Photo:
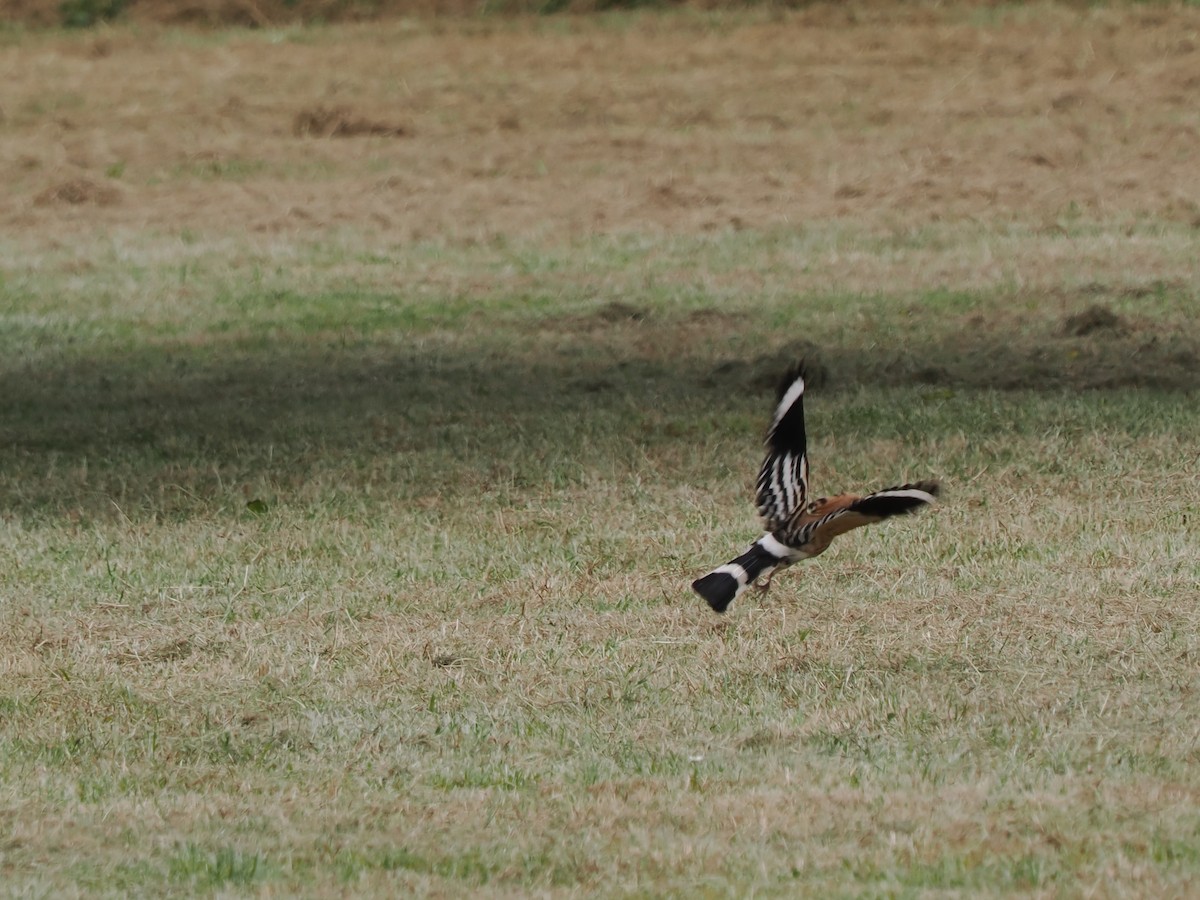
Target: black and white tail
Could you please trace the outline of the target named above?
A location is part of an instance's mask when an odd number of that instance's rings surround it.
[[[693,582],[691,587],[718,613],[724,612],[738,595],[765,573],[769,575],[784,560],[765,549],[760,542],[756,542],[742,555]]]

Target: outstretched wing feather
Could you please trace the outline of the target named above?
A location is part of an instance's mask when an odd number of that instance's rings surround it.
[[[779,386],[776,409],[765,439],[767,450],[756,484],[756,507],[768,532],[783,527],[798,511],[803,509],[807,500],[808,468],[803,402],[805,386],[803,365],[799,364],[787,373]]]
[[[801,527],[794,539],[800,546],[813,541],[825,545],[835,537],[857,528],[882,521],[893,516],[909,514],[933,503],[939,491],[937,482],[927,481],[895,486],[861,497],[847,497],[834,508],[824,512]]]

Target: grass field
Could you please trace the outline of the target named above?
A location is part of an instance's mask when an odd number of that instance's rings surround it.
[[[1198,10],[1141,6],[1076,12],[1057,8],[771,13],[412,23],[261,34],[134,31],[9,35],[0,52],[10,82],[0,251],[0,896],[216,896],[1193,896],[1200,887],[1200,456],[1197,173],[1181,149],[1196,127],[1178,93],[1197,51]],[[775,377],[798,354],[821,373],[807,401],[814,488],[820,494],[937,476],[947,495],[934,513],[855,534],[717,618],[687,586],[757,536],[750,494]],[[971,117],[965,90],[984,94],[991,64],[1006,83],[991,112]],[[415,68],[380,73],[391,40]],[[787,87],[812,53],[807,93]],[[1028,84],[1000,64],[1024,52]],[[830,67],[839,46],[871,48]]]

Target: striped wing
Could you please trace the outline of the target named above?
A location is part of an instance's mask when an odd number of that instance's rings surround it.
[[[799,546],[815,544],[823,548],[834,538],[851,530],[895,516],[913,513],[934,502],[939,490],[938,482],[924,481],[891,487],[862,497],[849,496],[832,499],[826,508],[814,510],[813,516],[803,523],[793,536],[789,534],[789,542]]]
[[[779,386],[776,410],[765,439],[767,450],[756,484],[756,507],[766,530],[771,532],[781,528],[805,507],[808,489],[808,467],[803,402],[805,385],[803,364],[799,364],[787,373]]]

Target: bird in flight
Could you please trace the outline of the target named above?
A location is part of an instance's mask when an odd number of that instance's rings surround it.
[[[895,516],[911,513],[933,503],[940,487],[936,481],[929,480],[895,486],[862,496],[847,494],[808,500],[808,466],[803,401],[805,386],[805,368],[802,362],[788,371],[779,385],[777,405],[765,438],[767,451],[756,484],[756,506],[766,531],[746,552],[691,583],[694,590],[718,613],[723,613],[732,601],[750,585],[765,593],[776,572],[799,561],[819,555],[842,533]]]

